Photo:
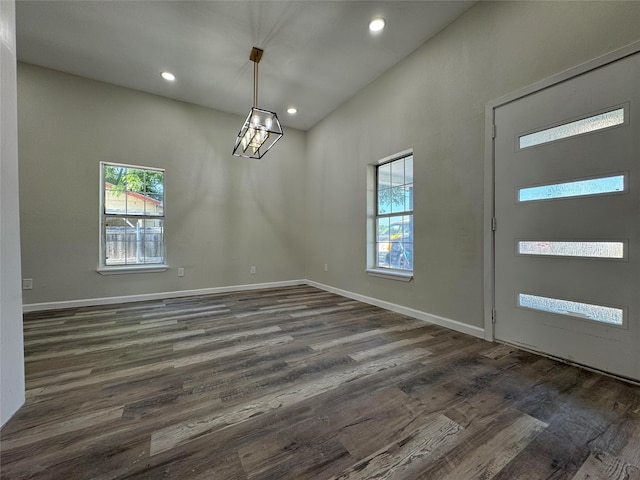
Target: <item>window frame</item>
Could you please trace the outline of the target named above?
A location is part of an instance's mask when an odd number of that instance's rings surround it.
[[[102,161],[100,163],[100,192],[99,245],[99,257],[97,271],[102,275],[161,272],[168,270],[166,248],[166,170],[162,168]],[[162,207],[162,215],[158,215],[119,213],[107,213],[105,210],[106,196],[105,179],[105,169],[110,166],[130,169],[141,170],[147,172],[162,172],[163,176]],[[123,218],[121,217],[149,220],[155,220],[162,219],[162,263],[149,263],[114,265],[106,265],[106,258],[107,247],[106,236],[106,224],[108,218]]]
[[[410,270],[380,266],[379,261],[379,247],[377,233],[377,226],[379,218],[402,216],[410,216],[412,227],[412,238],[415,239],[414,216],[414,207],[415,203],[413,200],[411,210],[405,210],[382,215],[378,214],[378,172],[380,167],[408,157],[414,157],[413,147],[384,158],[374,163],[368,165],[367,174],[367,262],[366,273],[372,276],[407,282],[413,280],[415,264],[412,257],[412,269]],[[416,242],[412,242],[414,251]]]

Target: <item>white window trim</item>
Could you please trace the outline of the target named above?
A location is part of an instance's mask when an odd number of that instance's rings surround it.
[[[135,274],[142,273],[157,273],[166,271],[169,267],[167,263],[166,240],[163,234],[163,253],[164,263],[158,264],[123,265],[121,266],[115,265],[111,266],[104,263],[106,244],[105,246],[104,228],[103,224],[105,216],[104,209],[105,196],[104,177],[104,169],[105,165],[146,170],[166,172],[166,170],[161,168],[111,162],[100,162],[100,203],[99,234],[99,257],[96,271],[101,275]],[[163,197],[163,209],[165,213],[162,218],[166,220],[166,185]]]
[[[367,245],[367,267],[364,271],[370,276],[392,280],[407,282],[411,281],[414,277],[414,270],[402,270],[382,268],[375,267],[377,266],[376,258],[377,254],[376,235],[377,202],[376,197],[377,192],[376,177],[376,169],[379,165],[414,154],[414,149],[412,147],[402,151],[388,156],[368,165],[367,170],[367,229],[366,233]]]
[[[371,276],[406,282],[412,281],[413,277],[413,271],[407,271],[388,269],[366,268],[366,273]]]
[[[167,270],[169,266],[165,264],[156,264],[154,265],[145,265],[137,266],[129,265],[120,267],[116,266],[105,266],[99,265],[96,271],[102,275],[116,275],[121,274],[144,273],[148,273],[163,272]]]

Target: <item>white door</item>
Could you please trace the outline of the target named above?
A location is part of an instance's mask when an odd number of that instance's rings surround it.
[[[495,338],[624,377],[640,380],[640,52],[495,108],[494,180],[495,190]]]

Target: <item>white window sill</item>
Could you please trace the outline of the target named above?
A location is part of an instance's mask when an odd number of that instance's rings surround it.
[[[162,264],[158,264],[158,265],[122,266],[105,267],[105,266],[98,267],[97,272],[102,275],[111,275],[139,273],[151,273],[164,272],[169,268],[168,265]]]
[[[408,282],[413,279],[413,271],[406,271],[387,269],[383,269],[369,268],[371,269],[366,269],[366,273],[371,276],[372,276],[394,280]]]

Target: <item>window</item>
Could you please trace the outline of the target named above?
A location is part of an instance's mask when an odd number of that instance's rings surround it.
[[[402,272],[412,272],[413,268],[413,161],[413,154],[409,153],[392,159],[386,162],[375,165],[375,261],[373,262],[375,269]]]
[[[101,214],[100,273],[120,273],[128,271],[146,271],[166,268],[164,240],[165,173],[163,169],[106,163],[102,162],[101,167]]]

